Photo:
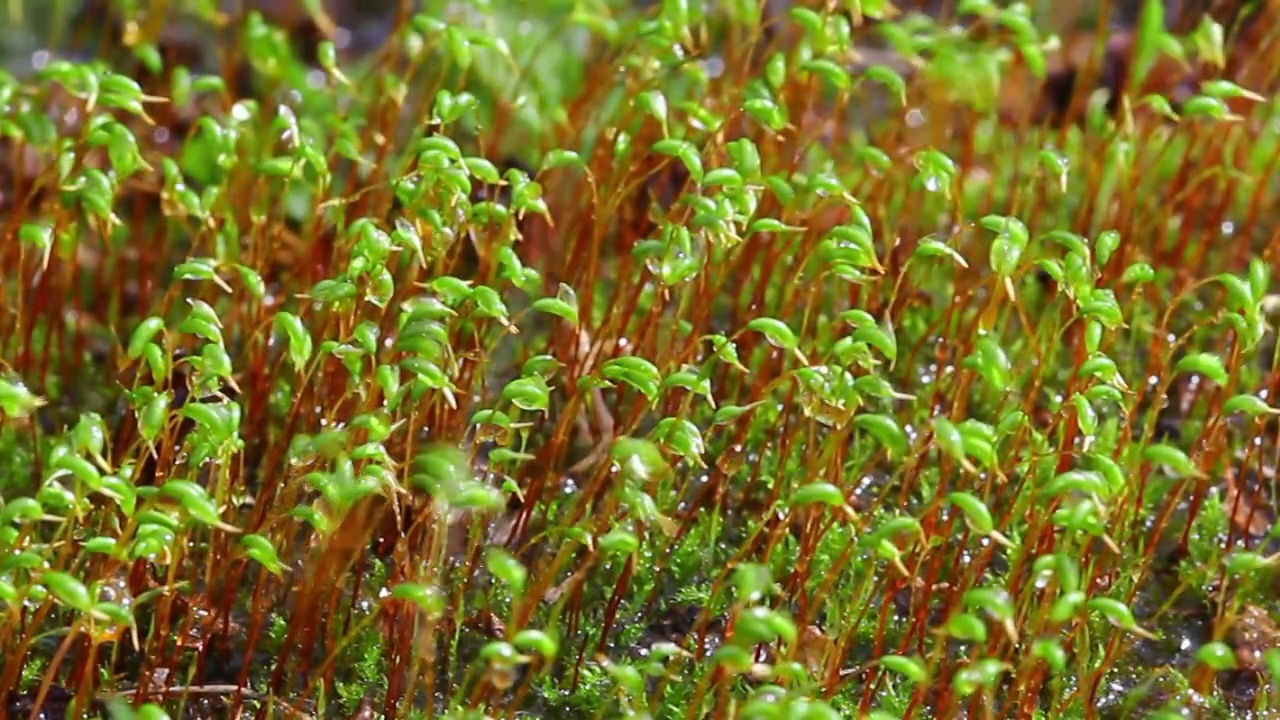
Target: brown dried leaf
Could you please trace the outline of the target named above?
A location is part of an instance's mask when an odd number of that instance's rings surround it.
[[[506,633],[505,623],[493,612],[486,610],[481,610],[464,621],[464,627],[477,631],[491,638],[500,638],[505,637]]]
[[[457,562],[465,559],[473,538],[477,513],[469,511],[452,511],[447,518],[446,555]],[[490,546],[507,546],[514,540],[518,530],[519,511],[507,509],[498,514],[486,513],[479,515],[482,545]]]
[[[1246,604],[1232,621],[1227,634],[1227,641],[1234,648],[1238,662],[1242,668],[1255,671],[1263,669],[1262,655],[1266,650],[1280,646],[1280,629],[1265,610],[1258,606]]]
[[[1249,489],[1244,482],[1240,480],[1240,473],[1233,467],[1226,476],[1226,490],[1224,496],[1224,505],[1229,514],[1232,525],[1239,532],[1251,537],[1263,537],[1271,530],[1273,511],[1256,491]]]
[[[361,700],[355,712],[349,720],[374,720],[375,715],[371,698],[367,693]]]
[[[833,641],[823,633],[821,629],[815,625],[809,625],[802,632],[799,641],[797,651],[797,659],[816,677],[821,676],[834,646]]]

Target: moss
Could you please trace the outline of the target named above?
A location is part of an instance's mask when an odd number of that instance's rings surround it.
[[[335,3],[328,16],[280,13],[267,2],[219,20],[193,5],[154,23],[128,2],[101,1],[99,28],[53,23],[69,3],[53,3],[34,20],[58,44],[33,76],[0,76],[0,311],[0,606],[1,698],[21,712],[45,684],[57,703],[143,698],[178,712],[180,692],[152,692],[147,682],[186,687],[196,716],[257,707],[269,697],[310,715],[613,717],[929,717],[1270,711],[1276,652],[1261,631],[1216,647],[1238,616],[1257,624],[1273,612],[1273,330],[1274,89],[1252,71],[1272,49],[1247,33],[1224,35],[1230,84],[1186,80],[1166,53],[1177,47],[1204,71],[1215,50],[1212,26],[1154,40],[1122,29],[1105,60],[1104,90],[1120,90],[1116,47],[1157,48],[1153,70],[1116,103],[1083,85],[1038,8],[968,2],[965,23],[860,5],[865,15],[753,4],[493,3],[429,2],[405,16]],[[1093,29],[1062,38],[1068,48],[1096,39]],[[1232,653],[1251,667],[1209,669]],[[1077,113],[1057,91],[1078,86]]]

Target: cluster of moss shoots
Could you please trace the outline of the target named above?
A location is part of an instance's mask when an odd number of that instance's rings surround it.
[[[189,2],[185,17],[226,37],[210,69],[179,66],[159,40],[168,3],[117,3],[123,35],[88,62],[44,56],[31,73],[0,73],[0,616],[0,700],[9,718],[53,712],[147,718],[245,710],[275,717],[460,717],[1023,718],[1231,716],[1279,708],[1270,484],[1278,451],[1270,315],[1280,121],[1269,93],[1280,55],[1268,30],[1238,52],[1237,28],[1205,15],[1188,33],[1169,32],[1159,1],[1144,4],[1121,84],[1075,83],[1069,113],[1038,112],[1056,41],[1019,4],[961,1],[945,21],[863,0],[764,14],[762,2],[548,3],[541,9],[494,1],[402,7],[376,50],[346,54],[327,38],[307,52],[259,13],[219,17],[215,2]],[[1082,76],[1102,66],[1108,37],[1096,33]],[[1194,81],[1160,84],[1171,66]]]

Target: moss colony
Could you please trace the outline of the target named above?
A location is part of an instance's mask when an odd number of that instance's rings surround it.
[[[11,0],[0,99],[0,703],[8,717],[555,718],[1265,718],[1280,708],[1275,519],[1277,300],[1280,2],[1062,4],[1056,3],[663,1],[285,2]]]

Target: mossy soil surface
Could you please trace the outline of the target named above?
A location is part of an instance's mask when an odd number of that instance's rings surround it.
[[[0,8],[44,28],[0,77],[0,691],[8,715],[371,717],[1266,717],[1280,706],[1275,591],[1275,312],[1278,3],[1096,8],[1097,22],[1124,15],[1133,28],[1075,33],[1037,7],[976,1],[940,18],[881,3],[544,3],[299,3],[103,2]]]

